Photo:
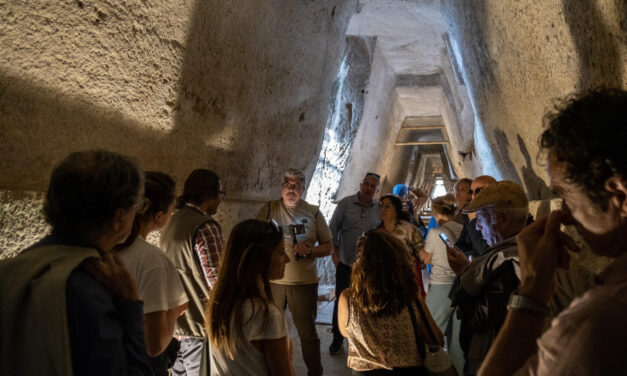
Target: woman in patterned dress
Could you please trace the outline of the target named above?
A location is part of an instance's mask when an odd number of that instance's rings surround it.
[[[338,320],[340,331],[349,340],[348,366],[352,369],[354,374],[373,375],[420,375],[423,371],[419,347],[424,343],[417,343],[416,336],[431,344],[442,344],[442,335],[433,320],[420,295],[405,245],[395,237],[383,230],[370,230],[360,239],[353,269],[350,288],[343,291],[339,299],[338,312]],[[433,338],[425,325],[429,325],[437,338]],[[416,318],[415,326],[412,320],[410,310]]]

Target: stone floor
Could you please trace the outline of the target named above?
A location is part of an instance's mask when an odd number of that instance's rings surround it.
[[[320,301],[318,309],[318,316],[316,328],[321,341],[321,357],[325,376],[347,376],[351,375],[350,369],[346,366],[347,350],[347,340],[344,341],[344,348],[338,355],[330,356],[328,349],[333,337],[331,329],[331,320],[333,308],[333,302]],[[294,367],[296,376],[307,376],[307,370],[302,357],[300,346],[300,342],[289,311],[286,314],[288,320],[290,335],[294,345]]]

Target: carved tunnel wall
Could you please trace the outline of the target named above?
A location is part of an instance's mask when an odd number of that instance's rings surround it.
[[[205,1],[78,0],[59,2],[0,2],[0,258],[10,256],[42,237],[47,229],[40,212],[42,197],[52,165],[72,150],[105,148],[137,157],[145,168],[171,173],[180,185],[193,168],[212,168],[222,176],[229,195],[217,214],[226,232],[239,220],[254,215],[265,200],[278,197],[282,170],[288,167],[302,168],[311,179],[311,199],[330,209],[334,200],[355,192],[365,171],[378,171],[385,177],[384,192],[397,182],[420,182],[419,166],[430,165],[411,158],[432,158],[431,149],[395,147],[396,136],[406,116],[441,116],[451,142],[443,154],[458,178],[485,173],[520,182],[534,200],[550,198],[543,166],[536,160],[542,115],[557,97],[599,84],[627,87],[627,7],[623,0],[477,0],[407,1],[399,0],[255,1],[251,0]]]

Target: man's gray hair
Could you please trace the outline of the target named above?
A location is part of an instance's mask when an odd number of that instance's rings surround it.
[[[289,169],[285,170],[283,178],[284,181],[287,181],[289,179],[296,179],[301,181],[303,186],[307,185],[306,184],[306,177],[304,173],[300,170],[299,169],[289,168]]]

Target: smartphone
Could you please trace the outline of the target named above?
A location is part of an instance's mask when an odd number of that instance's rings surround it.
[[[439,236],[443,242],[448,246],[446,247],[454,248],[454,246],[448,238],[445,233],[441,232],[439,235]]]

